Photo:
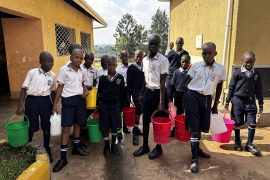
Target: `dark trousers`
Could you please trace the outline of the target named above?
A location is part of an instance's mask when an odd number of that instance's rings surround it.
[[[169,74],[166,79],[166,87],[167,93],[167,97],[170,97],[171,91],[171,81],[172,75]]]
[[[185,93],[181,92],[175,92],[174,97],[174,105],[176,106],[177,110],[177,115],[182,115],[184,111],[182,106],[183,102],[183,94]]]

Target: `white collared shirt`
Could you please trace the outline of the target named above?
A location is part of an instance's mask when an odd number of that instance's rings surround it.
[[[142,70],[144,73],[146,84],[146,88],[151,89],[160,89],[160,76],[164,74],[168,74],[169,64],[170,66],[168,59],[164,56],[161,54],[157,53],[151,60],[147,55],[143,60],[143,65]]]
[[[252,70],[247,70],[243,65],[241,68],[241,72],[246,73],[244,74],[248,77],[251,77],[254,72],[254,68],[250,69]]]
[[[188,73],[189,77],[193,80],[188,84],[188,89],[196,91],[204,95],[211,95],[213,94],[218,83],[225,81],[226,81],[226,74],[225,67],[222,65],[216,62],[214,62],[212,66],[207,66],[205,62],[201,61],[193,64]]]
[[[97,82],[96,86],[98,89],[99,79],[100,77],[106,73],[107,73],[107,70],[105,70],[101,67],[102,68],[97,69],[97,76],[96,80]]]
[[[93,86],[94,79],[95,81],[97,77],[97,70],[96,68],[92,66],[88,69],[84,66],[84,68],[86,71],[85,85],[88,86],[94,87]]]
[[[122,64],[116,68],[116,72],[120,74],[124,77],[125,85],[126,88],[127,84],[127,72],[129,65],[125,66],[126,65]]]
[[[22,87],[23,88],[27,89],[27,93],[28,95],[37,96],[47,96],[51,94],[51,92],[56,90],[56,75],[51,71],[46,72],[46,73],[39,67],[40,68],[35,68],[29,71],[23,84]]]
[[[82,83],[85,81],[86,73],[85,69],[81,68],[81,65],[77,72],[73,70],[70,66],[70,64],[66,66],[62,66],[59,71],[58,80],[58,84],[64,85],[63,91],[62,93],[62,97],[69,97],[77,95],[82,95],[83,93],[83,88]]]

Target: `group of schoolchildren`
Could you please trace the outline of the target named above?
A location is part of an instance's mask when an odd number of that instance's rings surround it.
[[[71,44],[69,50],[71,55],[70,60],[64,66],[60,68],[57,80],[58,85],[56,89],[56,76],[51,70],[54,63],[53,56],[48,52],[42,52],[39,57],[40,67],[30,70],[27,75],[22,87],[17,113],[19,116],[24,112],[30,121],[29,136],[29,141],[32,141],[33,133],[39,130],[39,117],[44,139],[44,146],[47,151],[51,162],[53,161],[50,146],[50,114],[57,112],[57,104],[61,96],[62,109],[61,118],[62,133],[61,138],[61,157],[54,167],[52,172],[58,172],[68,163],[66,158],[70,130],[73,125],[73,145],[72,154],[87,156],[88,152],[84,150],[84,145],[80,142],[81,130],[85,125],[88,117],[93,111],[86,110],[86,102],[85,98],[93,87],[97,86],[97,107],[95,111],[99,113],[100,123],[100,130],[103,134],[104,144],[103,154],[108,157],[110,153],[119,154],[115,138],[122,139],[122,128],[125,133],[132,133],[127,127],[122,125],[120,113],[124,107],[129,106],[132,101],[136,108],[136,116],[133,129],[133,145],[139,145],[139,135],[143,135],[143,145],[133,153],[134,158],[150,152],[148,141],[152,114],[159,117],[169,117],[167,112],[169,103],[174,103],[177,109],[177,115],[185,114],[185,124],[186,130],[190,131],[191,159],[190,170],[193,174],[198,172],[198,156],[210,159],[210,154],[205,153],[200,147],[201,132],[209,133],[211,113],[217,115],[219,101],[222,91],[223,83],[226,79],[226,72],[224,66],[215,61],[216,51],[216,45],[211,42],[205,43],[202,48],[203,61],[195,63],[190,67],[191,56],[183,49],[184,39],[180,37],[176,39],[176,49],[172,50],[174,43],[170,43],[170,51],[164,56],[159,53],[161,38],[156,35],[150,35],[148,44],[149,55],[145,54],[140,50],[135,51],[134,63],[128,65],[129,53],[125,50],[120,53],[121,64],[118,68],[116,57],[104,55],[101,59],[101,68],[97,69],[92,66],[94,59],[94,53],[86,53],[85,56],[79,44]],[[229,91],[226,100],[225,108],[228,109],[230,101],[232,104],[231,117],[235,122],[235,141],[234,150],[242,151],[240,132],[240,126],[248,122],[248,139],[246,143],[245,150],[256,156],[260,156],[260,151],[253,145],[253,141],[256,127],[256,121],[257,107],[254,99],[257,98],[259,103],[259,112],[262,113],[263,107],[262,85],[260,72],[253,68],[256,59],[254,52],[245,52],[242,59],[243,66],[235,71],[232,75],[229,86]],[[154,159],[160,156],[163,152],[161,144],[157,144],[149,155],[149,159]],[[140,118],[142,114],[143,131],[139,129]],[[174,128],[171,133],[172,138],[176,132]],[[111,144],[109,141],[111,133]],[[214,100],[211,98],[215,94]]]

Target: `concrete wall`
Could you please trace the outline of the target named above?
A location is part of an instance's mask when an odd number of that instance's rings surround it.
[[[44,49],[39,49],[40,51],[35,53],[39,54],[41,50],[50,51],[54,57],[55,63],[53,71],[57,74],[61,66],[68,61],[69,57],[65,56],[58,57],[56,51],[55,23],[56,23],[75,29],[76,35],[76,42],[80,44],[81,42],[80,35],[80,31],[88,33],[91,35],[91,49],[94,50],[93,31],[93,24],[91,19],[62,0],[48,0],[44,1],[30,0],[15,0],[11,1],[0,1],[0,11],[19,16],[24,18],[31,19],[41,19],[41,25],[43,44]],[[17,96],[20,90],[19,86],[13,84],[22,84],[26,74],[22,73],[20,77],[13,75],[9,71],[9,78],[11,89],[12,98],[13,97]],[[7,54],[7,60],[9,64],[12,60],[18,62],[19,68],[22,64],[25,69],[24,71],[29,70],[34,66],[32,65],[27,66],[27,65],[21,61],[24,56],[28,56],[24,52],[20,52],[19,55],[16,55],[16,59],[13,59],[14,55],[12,54]],[[24,44],[19,44],[13,49],[9,49],[9,52],[15,52],[19,46],[26,46],[25,42]],[[37,56],[30,55],[34,58],[32,60],[36,67],[38,61]],[[35,46],[35,43],[27,46],[34,51],[33,46]],[[17,30],[19,34],[25,32]],[[9,33],[6,31],[3,32],[5,37],[5,33]],[[26,23],[24,28],[27,28]],[[32,36],[33,39],[37,37]]]
[[[31,69],[39,66],[39,53],[44,49],[43,45],[43,41],[41,24],[41,20],[37,20],[18,18],[10,18],[6,19],[2,19],[3,28],[4,32],[5,48],[8,66],[9,77],[10,85],[10,89],[13,97],[17,97],[18,93],[13,93],[21,89],[22,84],[25,78],[27,72]]]

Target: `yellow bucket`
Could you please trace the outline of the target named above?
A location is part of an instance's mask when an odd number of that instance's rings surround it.
[[[89,94],[86,98],[86,108],[89,109],[95,109],[96,107],[97,90],[97,88],[95,87],[93,87],[92,90],[89,90]]]

